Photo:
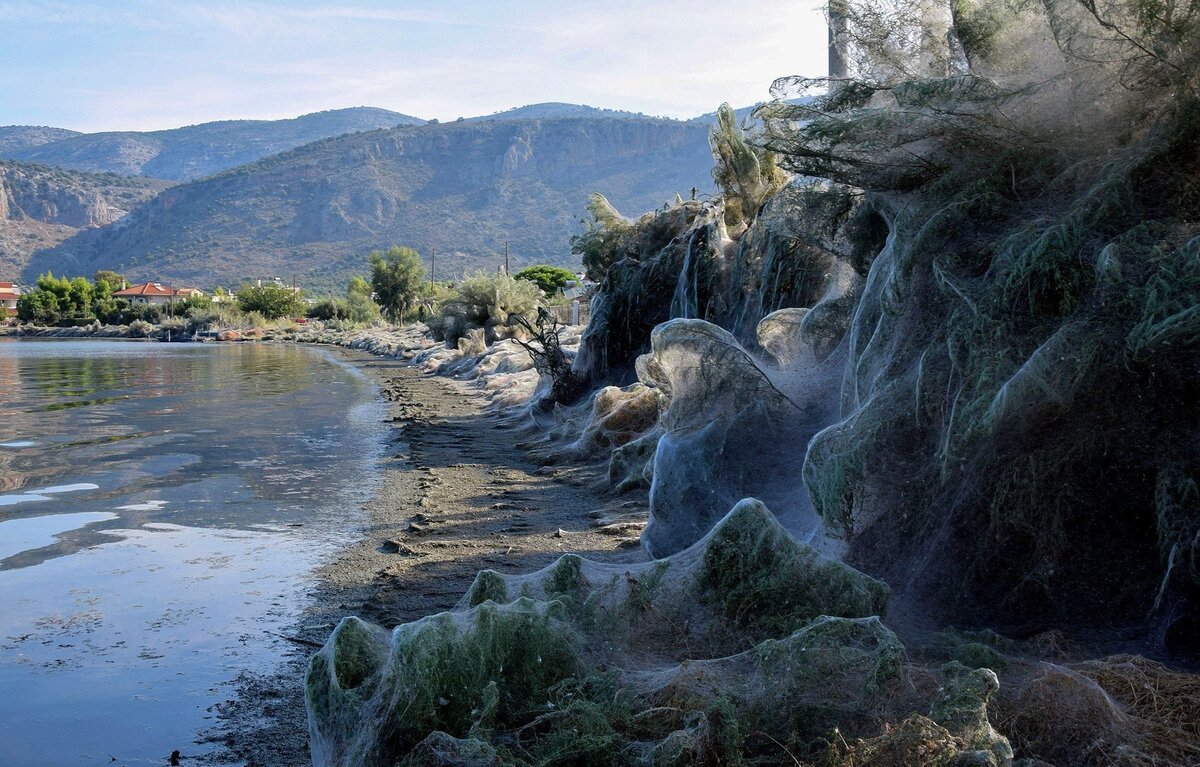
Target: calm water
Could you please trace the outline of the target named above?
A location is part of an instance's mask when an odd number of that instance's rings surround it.
[[[0,762],[9,767],[28,765],[164,764],[173,749],[192,757],[214,749],[194,741],[215,722],[210,707],[233,696],[231,681],[241,670],[265,671],[297,647],[272,637],[298,618],[312,569],[347,539],[371,490],[382,441],[382,409],[371,382],[319,351],[295,346],[170,344],[93,341],[0,340]]]

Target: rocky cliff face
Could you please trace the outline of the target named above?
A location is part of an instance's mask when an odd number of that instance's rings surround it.
[[[0,267],[7,278],[14,278],[26,263],[30,252],[55,245],[83,230],[112,224],[167,186],[168,182],[120,177],[112,174],[86,174],[0,160]]]
[[[501,262],[505,241],[510,242],[514,266],[535,262],[572,263],[568,243],[588,194],[603,187],[615,203],[635,210],[656,207],[696,186],[706,190],[711,186],[707,126],[662,120],[579,118],[456,123],[356,134],[318,142],[196,182],[175,187],[116,225],[90,232],[34,259],[30,273],[49,268],[83,273],[109,265],[133,275],[200,282],[235,282],[255,274],[295,274],[307,282],[338,281],[364,268],[366,251],[394,244],[437,250],[443,278],[478,268],[493,269]]]

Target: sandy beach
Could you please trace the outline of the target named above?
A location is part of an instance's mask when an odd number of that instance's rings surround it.
[[[309,765],[307,721],[303,697],[303,677],[308,659],[344,615],[356,615],[389,628],[454,606],[482,568],[509,573],[532,572],[568,552],[606,561],[639,561],[647,558],[636,541],[646,511],[645,494],[628,493],[616,498],[601,492],[598,471],[570,464],[547,466],[535,460],[521,442],[531,437],[518,427],[502,425],[488,409],[485,395],[470,384],[424,373],[400,360],[337,348],[335,352],[375,381],[389,404],[390,446],[380,465],[382,481],[379,493],[367,506],[360,539],[319,570],[318,584],[302,619],[289,635],[295,650],[277,673],[240,679],[239,696],[219,708],[220,726],[210,735],[251,767]]]

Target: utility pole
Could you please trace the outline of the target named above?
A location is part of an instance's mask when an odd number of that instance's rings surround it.
[[[435,282],[435,268],[436,248],[431,246],[430,280],[431,284]]]
[[[510,274],[509,269],[509,245],[508,241],[505,241],[505,257],[504,270],[506,275]]]

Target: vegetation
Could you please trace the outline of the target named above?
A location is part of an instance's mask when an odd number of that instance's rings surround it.
[[[298,274],[306,288],[339,294],[347,279],[362,271],[361,255],[396,242],[425,254],[437,247],[437,278],[496,269],[504,240],[512,241],[513,270],[537,262],[576,268],[567,248],[571,232],[562,225],[593,189],[603,188],[617,204],[640,212],[695,186],[711,191],[706,124],[648,119],[581,118],[572,120],[467,122],[344,135],[283,152],[172,188],[170,193],[131,210],[127,225],[104,227],[37,254],[34,269],[61,271],[82,263],[133,273],[140,265],[153,264],[155,271],[197,284],[210,284],[224,275]],[[533,176],[519,183],[502,168],[504,155],[514,138],[532,130],[527,140],[541,161],[528,167]],[[15,259],[23,270],[34,249]]]
[[[531,319],[536,317],[538,308],[545,300],[537,284],[501,273],[486,274],[478,272],[457,283],[436,307],[436,313],[427,322],[435,338],[454,344],[472,330],[481,329],[493,340],[496,335],[496,329],[508,326],[512,317],[519,316]]]
[[[371,287],[363,277],[355,276],[348,284],[345,297],[325,299],[310,307],[307,312],[307,317],[324,321],[340,321],[358,324],[370,324],[382,318],[379,307],[373,300]]]
[[[247,314],[257,312],[270,321],[284,317],[296,317],[303,313],[304,302],[300,291],[284,285],[268,283],[257,285],[245,284],[237,291],[236,300],[241,310]]]
[[[552,297],[567,284],[577,279],[575,273],[568,269],[562,267],[542,264],[528,267],[517,272],[515,276],[516,280],[525,280],[536,283],[547,297]]]
[[[418,253],[410,248],[393,246],[386,252],[377,250],[370,253],[371,279],[370,283],[377,302],[388,319],[393,322],[402,322],[409,310],[413,308],[422,291],[424,280],[424,268]]]
[[[572,404],[587,392],[587,379],[573,371],[572,358],[563,352],[557,319],[543,308],[539,306],[536,320],[532,324],[524,314],[511,314],[508,322],[523,329],[530,340],[526,341],[518,336],[514,337],[531,357],[535,368],[541,375],[548,376],[552,382],[548,403]]]
[[[725,221],[731,226],[752,221],[764,203],[783,187],[787,176],[778,166],[772,152],[752,143],[737,122],[733,109],[725,102],[717,111],[717,124],[710,130],[710,144],[714,158],[713,177],[722,193],[725,207]]]
[[[158,322],[165,308],[154,305],[135,303],[113,297],[112,293],[122,287],[120,275],[102,271],[97,272],[92,282],[83,277],[56,277],[49,273],[40,275],[34,288],[22,294],[18,300],[17,315],[18,321],[46,325],[83,325],[98,321],[104,324],[129,324],[135,321]],[[183,313],[193,305],[187,302],[179,301],[167,308]]]
[[[634,222],[624,218],[602,194],[591,194],[587,207],[592,220],[584,222],[585,231],[571,239],[571,252],[581,259],[589,279],[602,282],[611,266],[623,260],[641,261],[657,254],[682,232],[688,228],[702,209],[701,203],[678,201],[662,209],[646,213]]]

